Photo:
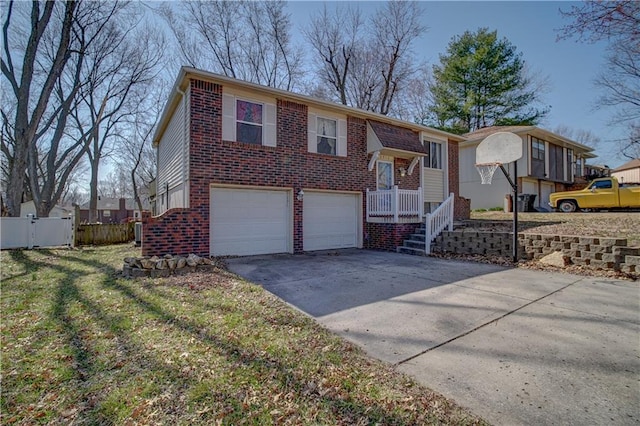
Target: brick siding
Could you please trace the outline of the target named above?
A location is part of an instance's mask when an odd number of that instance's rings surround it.
[[[404,240],[408,238],[410,234],[414,233],[416,229],[421,224],[403,224],[381,223],[365,223],[365,233],[364,248],[391,251],[396,251],[397,247],[402,245]]]
[[[191,84],[189,165],[189,209],[173,209],[156,218],[144,217],[142,255],[185,254],[210,255],[210,197],[211,185],[232,185],[261,186],[291,189],[297,192],[300,188],[339,191],[353,191],[362,193],[362,211],[366,213],[366,198],[363,191],[376,188],[376,171],[367,169],[370,157],[367,153],[367,128],[365,119],[347,117],[347,157],[342,157],[308,152],[307,128],[308,106],[288,100],[277,99],[277,147],[269,147],[222,140],[222,85],[192,79]],[[407,226],[400,224],[367,224],[363,213],[363,242],[366,247],[393,250],[405,237]],[[293,197],[293,252],[303,252],[303,201]],[[399,167],[409,168],[410,160],[396,158],[394,166],[395,182],[401,189],[417,189],[420,184],[420,171],[418,166],[411,176],[400,177]],[[457,187],[458,180],[449,178]],[[381,232],[380,236],[372,237],[377,231]],[[457,143],[455,149],[457,159]]]

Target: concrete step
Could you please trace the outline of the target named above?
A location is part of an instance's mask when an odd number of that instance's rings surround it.
[[[417,249],[423,249],[424,251],[425,243],[423,239],[423,241],[410,239],[408,240],[404,240],[403,248],[404,247],[414,248]]]
[[[411,240],[416,241],[420,241],[424,243],[426,236],[423,232],[422,234],[411,234],[408,239]]]
[[[422,249],[413,248],[404,246],[399,246],[401,247],[397,247],[397,252],[400,253],[414,255],[421,256],[425,256],[425,251]]]

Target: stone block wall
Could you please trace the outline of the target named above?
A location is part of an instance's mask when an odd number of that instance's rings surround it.
[[[584,266],[595,269],[611,270],[634,274],[640,273],[640,247],[627,247],[627,240],[619,238],[590,237],[521,233],[518,236],[518,253],[520,259],[539,259],[553,252],[562,252],[570,264]],[[506,232],[464,231],[444,231],[436,240],[432,247],[434,252],[464,254],[472,254],[502,257],[512,257],[513,234]]]

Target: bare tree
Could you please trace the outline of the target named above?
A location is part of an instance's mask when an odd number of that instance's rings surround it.
[[[640,150],[640,139],[638,133],[640,114],[640,3],[633,0],[627,0],[604,2],[589,0],[560,13],[572,21],[559,31],[559,39],[576,38],[581,42],[593,43],[605,40],[609,45],[604,69],[596,77],[595,84],[603,90],[603,94],[598,100],[598,107],[610,107],[614,109],[612,124],[624,124],[628,130],[628,138],[620,142],[620,155],[630,158],[637,158]]]
[[[280,0],[265,2],[241,1],[205,1],[183,2],[178,5],[163,5],[158,9],[172,31],[184,60],[192,66],[211,70],[231,77],[292,91],[302,74],[300,50],[294,50],[292,44],[290,15],[285,12],[285,2]]]
[[[322,10],[311,17],[310,26],[302,31],[315,53],[316,75],[321,82],[335,90],[338,101],[344,105],[348,104],[347,93],[347,79],[351,69],[352,61],[358,45],[362,42],[364,27],[364,22],[359,9],[348,6],[337,6],[332,15],[328,10],[325,3]]]
[[[149,186],[156,177],[156,152],[152,145],[152,136],[162,112],[164,103],[168,92],[168,85],[159,84],[155,89],[145,100],[144,107],[138,110],[133,121],[127,127],[119,142],[119,155],[117,160],[120,170],[128,170],[128,178],[138,210],[142,211],[144,206],[142,201],[144,196],[149,197],[148,190]]]
[[[398,118],[424,125],[428,125],[433,122],[434,117],[431,111],[431,107],[434,103],[431,93],[430,86],[434,84],[433,77],[429,68],[425,64],[417,69],[418,70],[412,79],[408,81],[407,85],[412,90],[405,91],[402,97],[397,100],[394,113]]]
[[[78,1],[68,1],[63,3],[32,1],[29,24],[31,29],[23,46],[25,50],[13,48],[12,43],[22,44],[15,40],[14,32],[19,32],[21,25],[18,29],[14,20],[14,2],[10,1],[7,8],[3,28],[3,55],[0,63],[3,76],[7,79],[10,85],[15,105],[15,114],[5,141],[3,139],[3,152],[6,156],[11,150],[11,157],[8,161],[9,173],[7,184],[7,197],[6,202],[9,215],[17,217],[20,213],[20,206],[24,189],[29,151],[36,147],[37,133],[46,117],[49,101],[62,71],[74,53],[71,46],[72,38],[72,28],[78,7]],[[54,26],[52,19],[60,19],[60,25],[56,26],[59,31],[51,46],[52,56],[44,60],[43,55],[45,35]],[[60,13],[54,14],[54,9],[59,9]],[[6,148],[10,143],[14,149]]]
[[[83,2],[77,10],[73,28],[74,37],[72,46],[80,52],[73,63],[63,71],[56,85],[55,98],[56,111],[51,117],[56,117],[41,131],[38,143],[31,147],[28,166],[29,186],[39,216],[45,217],[64,193],[67,180],[82,157],[87,154],[99,134],[98,121],[84,129],[72,129],[68,123],[69,119],[77,117],[78,111],[85,106],[83,94],[95,83],[88,77],[99,73],[99,64],[103,61],[95,61],[96,57],[106,58],[113,54],[113,50],[108,43],[120,41],[113,35],[114,22],[122,20],[122,14],[126,4],[115,2]],[[99,104],[99,114],[103,115],[108,104],[105,100]]]
[[[73,113],[74,124],[87,145],[87,154],[91,171],[89,213],[89,222],[93,221],[97,218],[98,184],[99,170],[102,160],[109,157],[113,148],[112,141],[119,130],[119,124],[124,124],[141,108],[141,101],[149,89],[149,85],[158,72],[156,68],[160,62],[164,48],[164,40],[160,33],[153,30],[149,24],[138,24],[139,16],[129,9],[127,16],[121,16],[117,23],[113,21],[103,33],[101,39],[87,56],[87,74],[84,78],[86,83],[79,95],[80,103]]]
[[[403,1],[388,1],[368,22],[364,22],[358,9],[337,7],[332,14],[326,9],[312,17],[311,25],[304,33],[314,52],[320,81],[331,88],[335,94],[335,98],[342,103],[385,114],[393,113],[396,105],[396,97],[415,76],[416,70],[412,65],[414,59],[412,53],[413,44],[427,29],[421,24],[422,10],[417,2]]]
[[[582,129],[578,129],[572,128],[566,125],[559,125],[552,131],[555,133],[578,142],[584,145],[588,146],[592,148],[596,148],[599,144],[601,142],[601,138],[590,130]]]
[[[378,11],[372,19],[372,26],[375,30],[374,52],[379,53],[379,66],[383,81],[378,96],[377,112],[385,115],[390,113],[395,95],[401,90],[414,73],[411,63],[412,45],[426,31],[426,27],[422,24],[422,10],[417,2],[403,1],[389,1],[384,8]]]

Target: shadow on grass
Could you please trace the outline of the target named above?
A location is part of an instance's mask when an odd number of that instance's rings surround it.
[[[57,261],[37,260],[22,251],[11,252],[10,257],[25,268],[25,274],[50,269],[62,274],[57,280],[50,316],[60,327],[73,358],[74,379],[91,385],[79,387],[81,401],[66,402],[83,407],[79,415],[82,421],[92,424],[109,423],[119,421],[101,406],[109,394],[106,388],[107,384],[101,385],[99,374],[105,371],[105,367],[97,365],[95,357],[96,351],[94,339],[86,331],[89,325],[94,325],[114,334],[126,360],[133,371],[151,371],[153,375],[182,381],[178,366],[172,367],[132,339],[127,330],[114,326],[121,318],[116,314],[107,311],[84,293],[80,280],[84,277],[77,272],[87,267],[102,273],[97,285],[107,289],[116,291],[136,306],[141,312],[149,315],[181,332],[186,333],[214,348],[233,365],[241,364],[254,371],[267,370],[264,374],[279,382],[282,392],[293,392],[298,400],[306,400],[311,405],[319,405],[332,412],[339,419],[358,419],[367,418],[383,424],[403,424],[405,419],[390,411],[388,407],[349,397],[345,398],[327,395],[322,396],[304,393],[310,378],[298,372],[298,365],[294,363],[284,363],[279,359],[267,356],[251,348],[247,348],[214,334],[211,330],[191,319],[177,316],[166,309],[172,303],[178,303],[163,295],[163,302],[155,302],[145,296],[145,289],[136,281],[126,281],[118,278],[118,272],[113,266],[95,259],[78,255],[74,252],[57,252],[42,249],[38,253]],[[218,393],[225,401],[225,405],[238,407],[231,415],[241,419],[244,404],[241,395],[221,394],[212,389],[212,395]],[[72,305],[81,306],[83,312],[95,320],[95,324],[91,324],[76,312],[77,307],[70,309]],[[65,266],[62,262],[69,262],[71,266]],[[181,385],[189,387],[196,383]],[[73,265],[83,265],[81,269]],[[238,390],[244,386],[239,384]]]

